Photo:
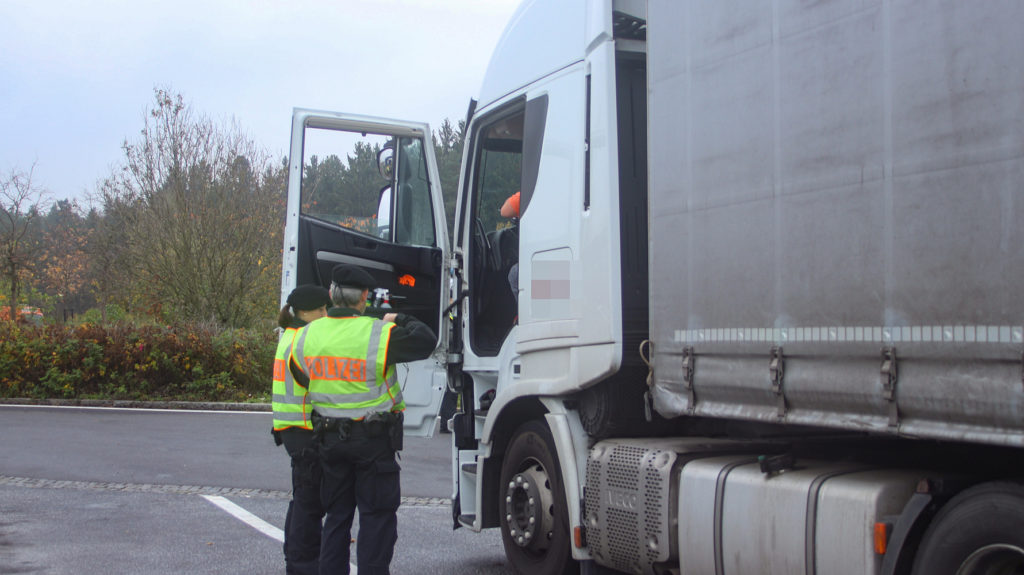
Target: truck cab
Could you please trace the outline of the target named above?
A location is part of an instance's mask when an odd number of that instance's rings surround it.
[[[449,384],[461,394],[462,408],[453,421],[456,487],[454,525],[477,530],[500,527],[509,561],[521,572],[550,569],[572,558],[588,558],[586,550],[569,544],[570,533],[580,526],[581,480],[590,434],[609,433],[608,425],[629,422],[615,415],[630,412],[636,424],[643,423],[643,365],[636,350],[647,328],[645,61],[642,2],[589,2],[576,0],[525,2],[515,14],[494,53],[467,133],[453,250],[453,293],[461,297],[450,343]],[[519,210],[515,217],[502,216],[502,205],[517,193]],[[566,409],[566,400],[586,403],[584,410]]]

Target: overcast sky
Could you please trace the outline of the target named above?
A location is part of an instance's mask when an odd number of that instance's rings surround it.
[[[0,169],[5,176],[11,169],[27,170],[35,163],[34,182],[50,191],[52,198],[85,198],[121,159],[124,139],[134,140],[143,126],[143,112],[154,104],[153,87],[167,88],[182,95],[195,111],[225,124],[233,118],[256,141],[276,156],[287,155],[292,107],[305,107],[429,122],[434,129],[445,119],[463,119],[470,98],[477,96],[491,52],[519,0],[0,0]]]

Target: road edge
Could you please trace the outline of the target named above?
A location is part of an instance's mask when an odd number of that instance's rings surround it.
[[[21,398],[0,398],[0,405],[30,405],[71,407],[103,407],[149,409],[206,410],[233,411],[270,412],[272,406],[268,403],[199,402],[177,401],[145,401],[123,400],[81,399],[43,399]]]

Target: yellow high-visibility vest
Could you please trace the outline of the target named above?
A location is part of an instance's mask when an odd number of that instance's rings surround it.
[[[309,378],[309,400],[316,412],[326,417],[360,419],[373,413],[404,411],[405,405],[393,366],[387,366],[387,349],[394,323],[364,316],[344,317],[338,318],[329,316],[312,322],[299,331],[292,346],[291,359]]]
[[[288,355],[298,328],[289,327],[282,334],[276,352],[273,369],[272,399],[273,421],[273,430],[280,431],[291,427],[312,430],[312,424],[311,420],[312,406],[307,400],[307,389],[295,381],[292,374],[287,365]]]

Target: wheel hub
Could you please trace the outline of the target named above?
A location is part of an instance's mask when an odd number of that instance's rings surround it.
[[[512,541],[520,547],[541,550],[548,548],[553,534],[553,495],[550,489],[550,482],[546,473],[542,466],[534,465],[513,476],[506,486],[506,520]]]
[[[977,550],[967,558],[957,571],[955,575],[1017,575],[1024,574],[1024,549],[1013,545],[1005,544],[992,544]]]

